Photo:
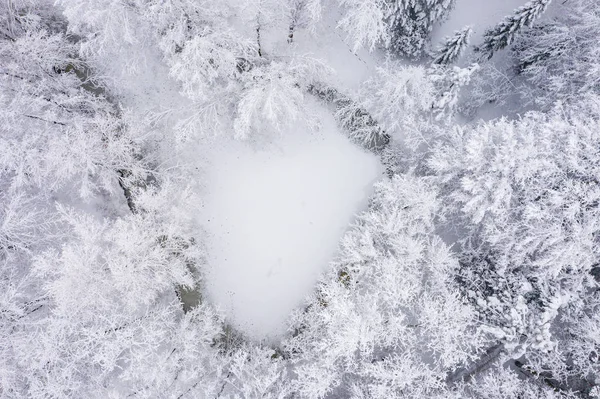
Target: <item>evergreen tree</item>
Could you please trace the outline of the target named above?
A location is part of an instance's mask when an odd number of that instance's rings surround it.
[[[417,58],[421,56],[426,48],[433,28],[447,16],[456,0],[338,0],[345,9],[345,13],[338,25],[348,32],[349,36],[353,42],[354,51],[365,45],[371,50],[378,44],[400,55],[412,58]]]
[[[512,48],[512,54],[515,60],[517,73],[526,79],[527,84],[522,92],[525,101],[535,104],[545,109],[549,109],[556,100],[571,102],[578,100],[583,93],[593,92],[600,95],[600,77],[597,72],[600,49],[600,3],[592,0],[572,0],[557,5],[559,11],[551,21],[545,21],[526,31],[517,38]]]
[[[387,8],[388,12],[387,16],[388,28],[390,30],[388,47],[393,51],[405,56],[413,58],[421,56],[429,41],[431,33],[436,24],[443,20],[446,17],[453,6],[455,0],[394,0],[388,1]]]
[[[455,32],[454,35],[445,38],[442,45],[434,54],[432,64],[446,65],[455,62],[461,55],[469,44],[469,40],[473,30],[468,26],[460,30]]]
[[[583,334],[579,320],[584,320],[592,328],[599,322],[592,314],[599,308],[596,296],[598,281],[594,275],[600,260],[598,238],[600,231],[598,202],[600,198],[598,179],[600,160],[599,99],[587,97],[577,105],[557,108],[548,114],[533,111],[517,121],[495,120],[470,128],[457,128],[444,139],[445,144],[436,146],[428,163],[440,179],[444,200],[452,227],[458,226],[466,232],[461,244],[461,266],[459,274],[462,288],[477,308],[485,330],[502,342],[506,351],[515,359],[525,356],[523,361],[537,373],[544,371],[564,385],[573,380],[585,380],[590,370],[598,371],[596,358],[580,355],[599,341],[596,334]],[[567,365],[576,358],[577,366]]]
[[[484,43],[476,49],[481,52],[482,57],[490,59],[496,52],[510,45],[514,40],[516,35],[525,27],[531,26],[535,20],[539,18],[546,9],[552,0],[533,0],[523,6],[518,8],[513,15],[505,18],[505,20],[492,29],[486,31],[484,35]]]

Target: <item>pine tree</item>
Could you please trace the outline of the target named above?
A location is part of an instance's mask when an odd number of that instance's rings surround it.
[[[389,2],[388,7],[388,14],[387,18],[390,32],[390,38],[388,47],[394,51],[405,56],[415,58],[420,56],[427,45],[434,26],[447,16],[454,4],[454,0],[394,0]]]
[[[434,57],[433,64],[446,65],[455,62],[460,56],[468,45],[472,31],[471,27],[467,26],[456,32],[451,36],[445,38],[441,47],[435,52]]]
[[[355,52],[365,44],[371,51],[378,44],[400,55],[415,58],[420,57],[428,44],[431,33],[435,25],[446,17],[454,4],[455,0],[338,0],[340,5],[344,7],[345,13],[337,25],[348,32]]]
[[[552,20],[545,21],[526,31],[516,39],[511,49],[511,54],[516,62],[516,71],[529,83],[522,92],[524,98],[548,110],[556,100],[570,102],[579,99],[582,93],[592,91],[600,94],[600,77],[597,72],[598,55],[600,51],[600,3],[593,0],[571,0],[567,3],[558,5],[559,11]]]
[[[484,35],[484,43],[476,49],[481,52],[483,57],[489,59],[498,51],[508,46],[513,42],[516,35],[520,31],[525,27],[531,26],[535,20],[539,18],[546,9],[552,0],[533,0],[525,5],[517,9],[512,16],[505,17],[505,20],[492,29],[486,31]]]

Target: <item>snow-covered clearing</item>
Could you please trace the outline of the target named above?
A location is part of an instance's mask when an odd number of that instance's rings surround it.
[[[304,126],[285,132],[273,140],[269,136],[259,144],[233,140],[221,141],[206,167],[205,202],[199,219],[208,236],[206,240],[209,267],[206,273],[206,289],[211,300],[220,307],[233,325],[255,339],[273,339],[285,331],[287,317],[314,288],[317,278],[335,254],[338,242],[354,215],[366,206],[373,182],[382,174],[382,166],[374,155],[366,153],[348,141],[338,129],[330,113],[320,108],[321,129],[314,133]],[[336,27],[341,12],[335,5],[326,8],[318,34],[300,30],[296,32],[292,46],[279,42],[285,31],[265,32],[263,44],[266,54],[308,55],[325,61],[335,72],[329,84],[345,92],[354,94],[386,56],[377,51],[370,53],[364,49],[355,54],[347,42],[346,34]],[[498,22],[504,16],[524,2],[520,0],[479,2],[474,0],[459,0],[449,19],[436,33],[434,41],[476,20],[474,43],[479,41],[484,30]]]
[[[315,106],[322,124],[318,132],[301,125],[277,135],[266,134],[260,141],[240,141],[221,137],[198,150],[183,151],[182,164],[198,163],[203,171],[199,176],[204,205],[198,215],[203,232],[199,233],[208,252],[208,267],[205,273],[205,286],[209,299],[222,309],[232,324],[255,339],[273,339],[285,331],[287,318],[293,309],[302,306],[303,300],[314,288],[317,278],[335,254],[339,240],[355,214],[365,208],[374,181],[382,175],[383,168],[376,156],[367,153],[353,144],[338,129],[329,110]],[[293,44],[285,43],[287,30],[264,29],[262,38],[265,56],[308,56],[323,60],[334,72],[328,84],[352,97],[386,57],[379,51],[369,52],[364,48],[354,53],[345,32],[336,27],[341,12],[335,3],[324,9],[323,19],[316,32],[296,30]],[[148,53],[143,75],[132,81],[132,86],[122,89],[128,93],[135,93],[124,103],[141,114],[148,110],[171,110],[169,114],[175,119],[189,106],[187,98],[177,93],[177,83],[172,80],[156,55]],[[474,30],[473,43],[478,43],[484,31],[521,4],[523,0],[458,0],[449,18],[433,35],[434,46],[442,37],[470,23]]]
[[[337,129],[334,119],[327,111],[321,110],[321,127],[315,132],[299,126],[265,143],[255,146],[250,142],[227,140],[213,153],[207,172],[206,196],[200,219],[206,231],[209,269],[206,276],[209,297],[222,308],[231,323],[255,339],[272,338],[285,331],[285,320],[293,309],[299,306],[314,287],[319,274],[335,254],[339,239],[357,212],[364,208],[371,192],[373,182],[381,176],[383,170],[378,158],[354,145]]]

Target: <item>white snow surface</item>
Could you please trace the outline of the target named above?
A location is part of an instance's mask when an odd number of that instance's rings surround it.
[[[340,238],[357,213],[365,208],[374,182],[383,174],[383,168],[376,156],[363,150],[349,141],[338,129],[332,116],[321,108],[321,127],[315,131],[299,126],[260,144],[226,139],[213,153],[206,170],[205,197],[199,219],[207,234],[208,269],[206,274],[208,294],[213,303],[221,308],[229,322],[252,338],[259,340],[275,340],[286,331],[286,320],[292,311],[302,305],[304,298],[313,290],[319,275],[334,256]]]

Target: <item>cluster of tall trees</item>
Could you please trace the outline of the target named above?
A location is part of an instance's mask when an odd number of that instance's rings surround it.
[[[356,0],[341,0],[340,4],[345,8],[345,13],[339,23],[340,27],[347,31],[352,41],[355,50],[363,46],[368,46],[371,50],[376,46],[382,46],[406,57],[415,58],[422,57],[427,49],[433,29],[442,22],[451,10],[454,4],[455,0],[370,0],[366,1]]]
[[[220,397],[225,398],[600,398],[600,68],[600,4],[593,0],[569,0],[546,14],[550,0],[532,0],[488,30],[464,67],[453,65],[467,50],[472,30],[466,26],[434,49],[429,34],[452,11],[452,0],[339,0],[339,28],[347,33],[352,47],[389,50],[390,57],[353,97],[329,85],[332,69],[318,58],[288,52],[302,31],[317,34],[326,5],[317,0],[256,1],[110,0],[9,0],[0,4],[0,398]],[[277,345],[252,342],[233,329],[202,295],[205,254],[202,232],[194,223],[194,172],[177,159],[186,156],[186,143],[202,136],[230,135],[242,140],[284,133],[289,124],[312,123],[308,102],[314,97],[335,105],[340,125],[353,140],[381,156],[389,175],[377,184],[368,206],[342,238],[337,255],[304,306],[290,317],[289,331]],[[479,111],[508,101],[519,113],[478,120]],[[181,303],[184,294],[196,291],[195,303]],[[280,38],[266,40],[274,32],[283,32]],[[407,66],[404,57],[422,62]],[[488,87],[500,78],[505,84]]]

